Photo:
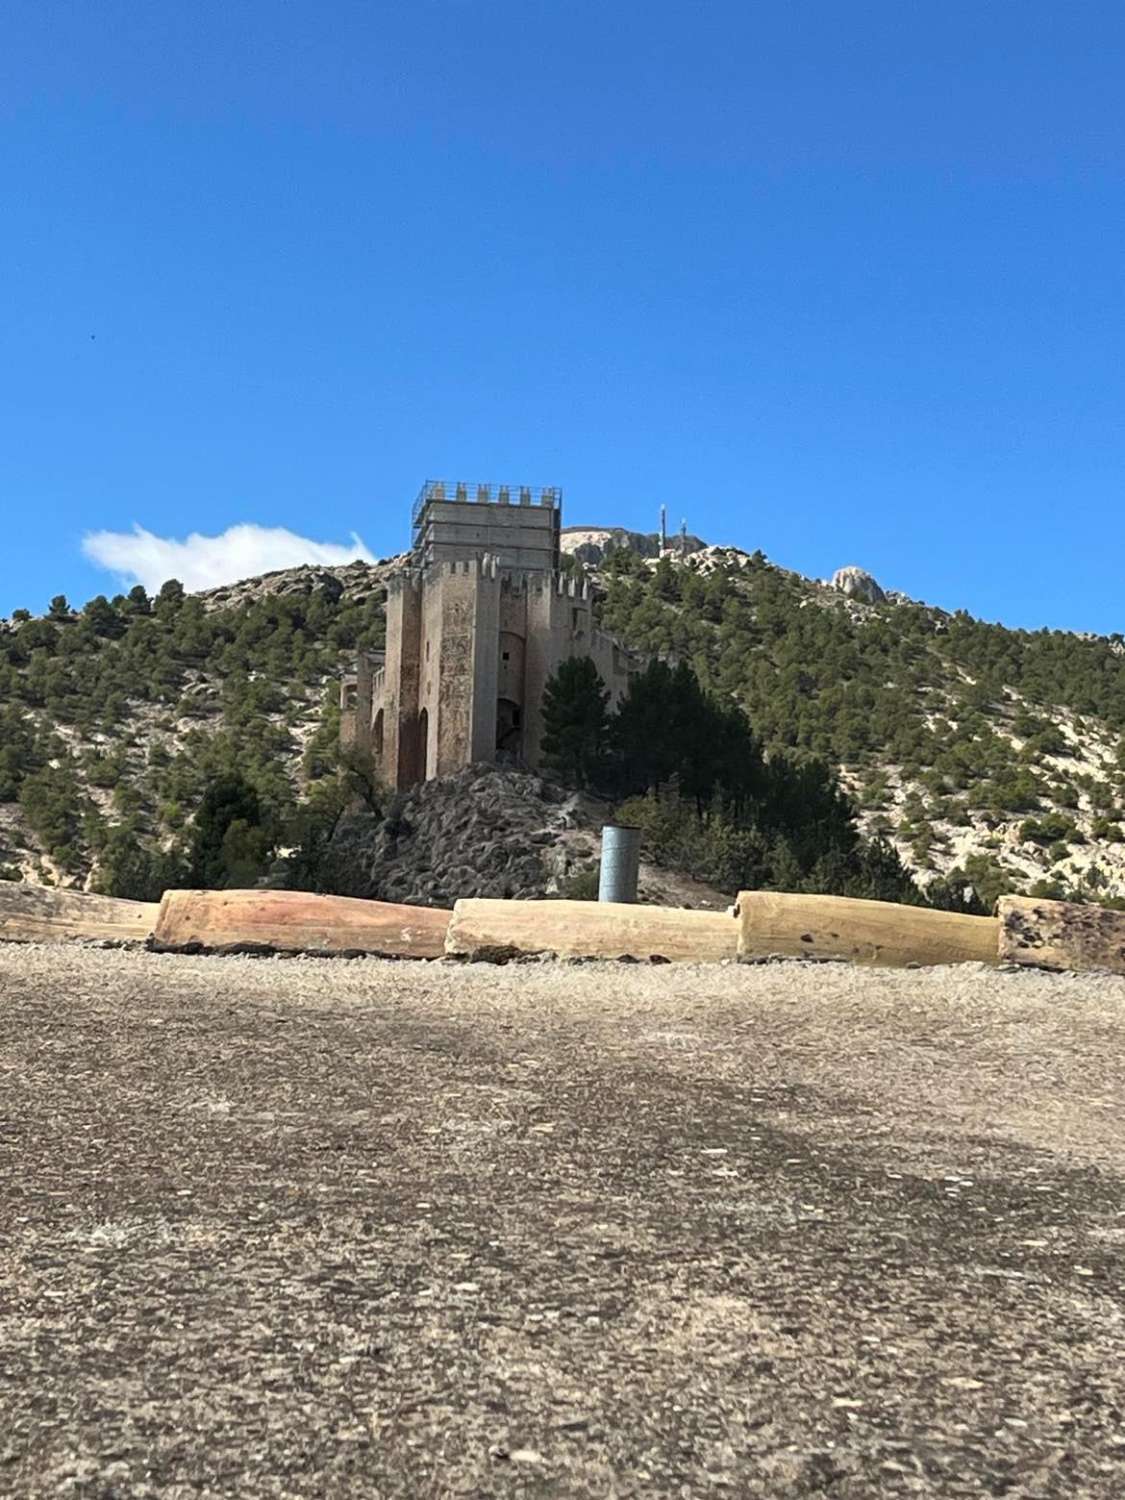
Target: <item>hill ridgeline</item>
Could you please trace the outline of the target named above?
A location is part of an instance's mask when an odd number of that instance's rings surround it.
[[[848,566],[824,583],[778,568],[762,556],[688,537],[661,559],[657,537],[612,528],[572,527],[563,532],[564,563],[591,578],[603,626],[640,651],[686,659],[708,692],[742,705],[767,756],[817,759],[835,766],[865,835],[889,840],[923,887],[934,881],[965,881],[987,902],[1004,889],[1125,901],[1125,645],[1120,638],[1010,629],[887,593],[864,570]],[[376,563],[290,569],[192,596],[170,583],[152,600],[139,589],[74,610],[60,597],[43,618],[19,611],[0,625],[0,874],[88,887],[132,843],[160,848],[186,836],[207,786],[236,767],[279,826],[336,773],[336,681],[360,650],[381,647],[386,580],[401,558]]]

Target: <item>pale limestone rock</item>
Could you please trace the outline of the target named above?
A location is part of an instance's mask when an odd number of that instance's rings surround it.
[[[873,576],[865,570],[856,566],[846,566],[836,571],[831,579],[832,587],[846,596],[864,603],[875,604],[886,602],[886,595]]]

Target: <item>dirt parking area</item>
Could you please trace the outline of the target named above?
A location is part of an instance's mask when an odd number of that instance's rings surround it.
[[[1125,1334],[1122,1285],[1124,981],[959,969],[878,973],[833,966],[470,965],[197,957],[0,946],[0,1493],[32,1497],[435,1497],[1120,1496],[1125,1493]]]

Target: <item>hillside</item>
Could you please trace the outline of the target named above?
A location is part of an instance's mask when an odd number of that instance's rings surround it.
[[[583,569],[597,586],[603,623],[638,648],[687,658],[710,691],[739,699],[768,752],[830,760],[859,805],[864,831],[888,836],[922,881],[962,873],[988,901],[1002,887],[1125,899],[1125,846],[1119,821],[1125,789],[1125,649],[1120,639],[1006,629],[841,580],[851,593],[777,568],[763,557],[690,539],[683,558],[657,560],[649,538],[615,529],[573,528],[563,534],[569,567]],[[141,839],[164,842],[182,834],[209,783],[236,766],[252,780],[267,810],[283,821],[331,772],[336,729],[334,680],[358,650],[381,644],[386,579],[397,559],[371,565],[295,569],[190,597],[171,583],[152,601],[140,590],[73,610],[60,598],[42,619],[20,612],[0,624],[0,865],[9,876],[86,884],[110,851]]]
[[[868,604],[859,570],[843,570],[836,586],[811,580],[734,549],[705,547],[680,563],[645,563],[618,551],[599,569],[604,623],[642,649],[676,652],[690,660],[706,687],[738,698],[767,747],[832,761],[860,808],[863,829],[888,837],[922,881],[963,871],[987,900],[1004,888],[1107,899],[1125,896],[1125,846],[1119,821],[1125,789],[1125,645],[1122,640],[1056,631],[1015,631],[890,594]]]

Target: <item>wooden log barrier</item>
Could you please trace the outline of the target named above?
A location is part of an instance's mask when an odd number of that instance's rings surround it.
[[[500,959],[521,954],[549,953],[567,957],[684,961],[712,961],[737,957],[737,926],[732,914],[618,903],[565,900],[522,901],[479,898],[458,900],[455,905],[445,946],[448,954],[471,959]]]
[[[1059,970],[1105,970],[1125,975],[1125,914],[1093,905],[1019,896],[1004,896],[999,899],[998,912],[1000,925],[999,954],[1002,961]]]
[[[843,897],[754,891],[739,893],[735,909],[739,925],[738,958],[745,962],[776,956],[849,961],[859,964],[893,966],[946,964],[971,961],[998,963],[999,922],[994,918],[949,913],[918,907]]]
[[[158,909],[157,904],[123,900],[71,890],[20,883],[0,882],[0,940],[35,942],[60,942],[80,940],[103,940],[140,943],[148,939],[155,925]]]
[[[268,951],[330,953],[359,953],[406,958],[441,958],[451,913],[445,910],[299,892],[254,890],[186,891],[167,891],[160,904],[152,946],[161,951]]]

